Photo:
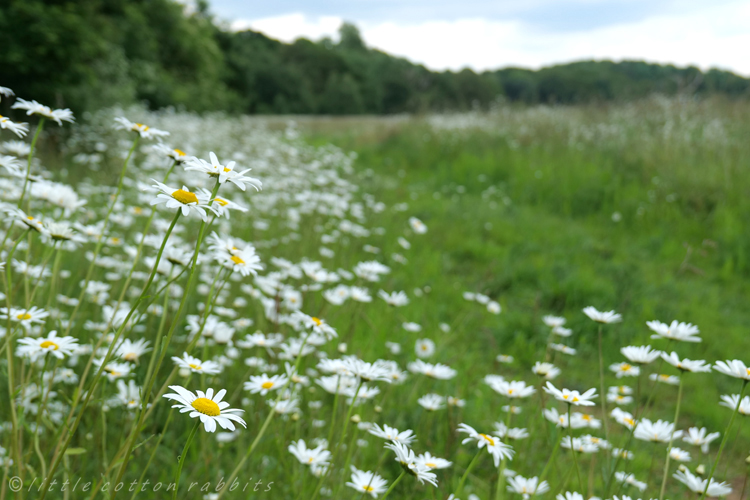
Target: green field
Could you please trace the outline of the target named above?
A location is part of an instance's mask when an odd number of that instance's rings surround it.
[[[532,437],[512,442],[516,455],[506,466],[525,478],[547,474],[549,499],[566,490],[599,497],[659,498],[666,445],[632,440],[634,459],[617,465],[648,485],[647,490],[608,485],[615,463],[607,450],[580,455],[577,466],[566,448],[552,453],[561,433],[540,417],[540,401],[563,412],[530,368],[546,358],[562,370],[554,385],[582,391],[600,386],[596,325],[581,312],[586,305],[623,314],[623,322],[603,326],[605,384],[637,387],[637,402],[621,408],[653,420],[673,420],[678,388],[648,381],[648,373],[680,373],[659,359],[643,368],[641,377],[617,379],[607,366],[624,361],[620,347],[645,345],[701,360],[748,359],[747,309],[750,239],[747,235],[750,150],[749,104],[719,99],[700,101],[654,98],[627,104],[580,107],[504,107],[478,114],[343,118],[202,116],[135,109],[101,111],[61,130],[47,122],[31,172],[72,186],[86,205],[68,210],[39,185],[22,207],[39,219],[77,222],[88,227],[105,219],[124,159],[137,134],[112,129],[113,117],[122,116],[171,132],[166,143],[205,160],[214,150],[223,164],[232,159],[264,183],[261,193],[222,184],[219,194],[250,209],[213,220],[207,229],[194,214],[179,218],[168,244],[192,254],[200,234],[239,238],[253,244],[266,270],[244,278],[203,241],[202,258],[194,273],[187,266],[170,268],[141,293],[154,263],[136,255],[154,194],[142,189],[163,178],[171,162],[142,138],[130,161],[99,258],[105,263],[92,266],[92,279],[102,283],[108,297],[80,292],[97,239],[90,235],[73,251],[62,251],[17,224],[4,233],[5,303],[18,308],[34,305],[54,313],[35,330],[6,324],[0,380],[17,404],[0,406],[0,457],[7,477],[19,476],[28,481],[55,467],[55,478],[130,484],[140,478],[173,483],[182,449],[195,422],[160,398],[168,380],[192,391],[225,388],[231,408],[243,408],[247,428],[221,442],[200,427],[185,457],[180,486],[184,498],[202,498],[188,484],[226,481],[259,436],[238,477],[263,481],[256,497],[313,498],[323,485],[322,498],[361,498],[346,485],[345,464],[380,474],[392,485],[402,471],[380,439],[344,421],[350,412],[365,421],[416,431],[414,449],[453,461],[452,467],[436,471],[439,486],[421,485],[406,474],[388,498],[521,498],[497,487],[498,469],[484,451],[474,463],[476,443],[461,445],[460,422],[494,436],[493,423],[507,421],[501,407],[511,402],[524,410],[510,425],[527,429]],[[58,374],[66,365],[81,378],[91,350],[60,361],[48,354],[35,361],[10,355],[21,338],[42,336],[55,329],[91,347],[106,333],[94,358],[104,357],[113,337],[157,343],[169,337],[163,364],[146,352],[126,375],[142,390],[134,408],[112,403],[118,376],[102,377],[84,409],[76,384],[54,379],[48,396],[32,394],[43,372]],[[418,339],[431,339],[437,348],[426,362],[447,364],[458,373],[447,381],[410,373],[403,384],[369,383],[381,392],[353,407],[320,388],[316,355],[338,358],[344,351],[368,362],[389,358],[406,371]],[[338,331],[338,339],[317,346],[318,353],[287,360],[310,378],[282,400],[298,400],[300,409],[266,420],[279,391],[262,396],[241,390],[250,375],[285,371],[280,348],[242,347],[241,339],[255,331],[305,339],[306,330],[282,319],[301,300],[301,312],[324,319]],[[739,393],[740,381],[714,372],[686,373],[677,428],[702,427],[724,433],[733,411],[719,405],[720,395]],[[714,477],[732,485],[731,498],[742,498],[750,440],[739,415]],[[330,437],[335,467],[321,481],[286,450],[292,440]],[[645,321],[675,319],[699,326],[701,344],[653,339]],[[538,387],[530,398],[508,400],[482,381],[490,373]],[[549,350],[544,315],[564,316],[573,335],[555,340],[578,350],[574,357]],[[185,352],[223,365],[220,374],[179,375],[170,358]],[[154,258],[175,212],[160,206],[142,255]],[[332,304],[321,293],[342,284],[366,288],[373,301]],[[177,166],[166,185],[214,188],[214,178]],[[691,452],[690,471],[703,464],[709,472],[722,439],[712,442],[709,454],[676,438],[674,445]],[[426,412],[416,401],[429,392],[464,399],[465,406]],[[205,308],[213,318],[236,328],[231,344],[206,335]],[[391,268],[376,281],[347,275],[361,262],[376,260]],[[44,267],[50,274],[37,283],[11,263],[8,252],[17,247],[15,259]],[[316,260],[340,281],[314,278],[315,272],[285,273],[281,257],[305,270]],[[4,176],[3,208],[15,207],[23,177]],[[620,448],[629,442],[627,429],[608,418],[609,442]],[[136,320],[121,329],[108,311],[119,299]],[[481,293],[502,306],[500,315],[462,297],[464,292]],[[380,291],[405,291],[410,304],[392,308],[376,295]],[[671,461],[664,499],[690,495],[671,475],[678,465]],[[65,421],[81,420],[66,447],[73,453],[57,453]],[[204,340],[186,335],[187,315],[195,315]],[[151,409],[136,427],[147,383]],[[409,217],[418,217],[429,229],[422,235],[410,229]],[[247,368],[245,358],[259,357],[267,370]],[[573,434],[605,436],[603,429],[574,429]],[[83,298],[79,310],[59,295]],[[595,408],[580,410],[602,418],[598,395]],[[400,343],[401,354],[391,354],[385,342]],[[419,333],[405,330],[405,321],[422,325]],[[97,370],[94,364],[84,388],[88,390]],[[500,354],[513,356],[513,363],[499,363]],[[222,498],[248,498],[228,490]],[[117,498],[141,497],[122,490]],[[39,498],[33,490],[20,498]]]

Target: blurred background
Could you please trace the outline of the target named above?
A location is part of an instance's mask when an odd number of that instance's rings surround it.
[[[722,1],[620,0],[445,1],[408,0],[318,1],[289,0],[270,2],[238,0],[187,1],[161,0],[5,0],[0,11],[0,82],[23,96],[78,112],[119,104],[143,103],[152,110],[169,106],[198,111],[218,110],[255,114],[385,114],[488,109],[499,102],[566,104],[628,100],[653,94],[745,97],[750,90],[750,60],[743,53],[750,44],[750,3]]]

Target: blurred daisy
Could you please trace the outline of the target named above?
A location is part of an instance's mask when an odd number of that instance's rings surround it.
[[[258,179],[243,175],[253,169],[248,169],[238,172],[234,169],[236,162],[232,161],[222,166],[214,152],[210,152],[209,156],[210,162],[197,158],[193,158],[187,161],[185,168],[186,171],[198,171],[209,175],[209,176],[218,178],[218,182],[222,184],[229,182],[233,183],[243,191],[245,191],[247,186],[253,187],[256,191],[260,191],[262,187],[262,182]]]
[[[432,340],[428,339],[418,339],[415,344],[415,351],[416,355],[420,358],[427,358],[432,356],[435,352],[435,344]]]
[[[750,380],[750,369],[740,360],[728,360],[726,361],[717,361],[713,368],[717,371],[735,378],[746,380]]]
[[[220,365],[213,361],[206,361],[204,362],[197,358],[191,356],[186,353],[184,353],[182,358],[176,357],[172,357],[172,359],[179,368],[188,370],[193,373],[216,374],[220,373],[221,369]]]
[[[301,439],[298,441],[292,441],[287,450],[302,464],[305,465],[321,467],[328,467],[331,457],[331,451],[330,453],[322,443],[315,448],[307,448],[305,441]]]
[[[571,391],[568,389],[559,390],[548,381],[545,388],[544,386],[544,391],[550,394],[558,400],[570,404],[577,406],[593,406],[596,404],[590,400],[596,397],[596,389],[594,388],[590,389],[582,394],[577,391]]]
[[[409,217],[409,224],[414,232],[417,234],[423,234],[427,232],[427,227],[422,221],[415,217]]]
[[[463,440],[462,445],[474,441],[479,449],[484,448],[493,456],[495,467],[498,467],[501,459],[513,460],[514,451],[512,447],[502,442],[500,438],[495,436],[479,433],[473,428],[461,422],[458,427],[458,432],[465,433],[469,436]]]
[[[33,115],[37,115],[42,116],[56,122],[58,125],[62,125],[62,121],[74,122],[73,112],[69,109],[57,109],[53,110],[49,107],[41,104],[34,100],[30,101],[27,101],[21,98],[18,98],[11,108],[14,109],[21,109],[26,110],[28,116]]]
[[[628,363],[623,362],[621,363],[616,363],[609,366],[610,370],[615,373],[616,377],[620,378],[628,376],[631,377],[637,377],[640,373],[640,368],[636,366],[632,365]]]
[[[554,366],[553,364],[544,362],[536,362],[532,368],[532,372],[548,380],[551,380],[557,377],[560,373],[560,369]]]
[[[663,338],[680,341],[697,343],[702,341],[698,336],[699,330],[697,326],[688,323],[680,322],[673,320],[670,325],[656,321],[649,321],[645,324],[656,334],[651,336],[652,339],[658,339]]]
[[[689,470],[685,469],[683,470],[679,470],[673,474],[673,477],[686,486],[693,492],[700,495],[706,490],[707,479],[703,479],[699,476],[694,476]],[[728,484],[723,482],[719,483],[711,479],[706,493],[708,497],[722,497],[726,496],[732,492],[732,488]]]
[[[396,292],[388,293],[382,290],[378,291],[378,296],[386,302],[389,306],[399,307],[407,305],[410,302],[405,292],[401,291]]]
[[[445,408],[445,398],[437,394],[428,394],[423,396],[418,399],[417,403],[421,406],[426,410],[431,411],[436,411],[441,410]]]
[[[122,116],[114,119],[116,123],[115,128],[121,130],[126,130],[136,132],[141,138],[150,139],[168,136],[169,132],[164,131],[157,129],[155,129],[143,124],[131,122]]]
[[[352,474],[349,482],[346,482],[345,485],[350,487],[363,494],[369,494],[371,497],[376,498],[381,494],[385,492],[387,488],[387,481],[377,474],[369,471],[362,471],[351,465]]]
[[[671,354],[662,353],[661,357],[670,364],[679,370],[685,372],[711,372],[711,367],[703,360],[692,360],[686,359],[680,360],[676,352],[672,352]]]
[[[651,349],[651,346],[628,346],[620,349],[620,351],[631,363],[643,365],[650,363],[656,359],[661,355],[661,351]]]
[[[400,442],[406,445],[411,445],[416,438],[412,430],[406,430],[401,432],[397,429],[384,424],[382,428],[377,424],[373,424],[371,428],[367,430],[370,434],[383,439],[395,442]]]
[[[549,491],[549,485],[547,481],[542,481],[540,484],[538,477],[525,478],[517,474],[516,476],[508,478],[508,484],[507,489],[509,492],[521,494],[524,499],[528,499],[532,496],[540,495]]]
[[[691,427],[687,431],[687,435],[683,436],[683,441],[696,446],[700,446],[703,453],[707,453],[711,442],[720,437],[720,432],[708,433],[706,428]]]
[[[7,307],[0,308],[0,319],[9,319],[13,322],[21,323],[19,324],[25,328],[29,328],[34,324],[43,324],[50,313],[35,306],[28,309],[11,307],[9,310]]]
[[[610,311],[602,312],[591,306],[589,306],[583,309],[584,314],[594,321],[600,323],[607,324],[621,322],[622,318],[620,314],[615,313],[615,311]]]
[[[251,392],[253,394],[259,394],[264,397],[269,391],[281,389],[288,383],[289,379],[284,375],[279,375],[267,376],[265,373],[259,376],[250,376],[250,380],[244,383],[244,390]]]

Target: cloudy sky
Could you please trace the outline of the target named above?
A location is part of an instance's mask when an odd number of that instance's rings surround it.
[[[502,67],[509,65],[536,68],[545,65],[584,59],[640,59],[657,62],[729,69],[750,77],[750,0],[404,0],[276,0],[269,2],[254,0],[211,0],[212,11],[234,29],[253,29],[288,43],[299,37],[315,39],[325,36],[335,37],[342,20],[353,22],[359,27],[365,41],[368,45],[439,70],[469,67],[478,70]]]

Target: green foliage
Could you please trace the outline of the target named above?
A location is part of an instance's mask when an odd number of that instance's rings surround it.
[[[173,106],[199,111],[219,109],[241,113],[368,114],[489,109],[502,99],[521,102],[566,104],[639,98],[655,93],[748,96],[750,80],[726,71],[685,68],[641,62],[585,61],[533,70],[514,68],[479,73],[469,70],[437,72],[367,47],[355,25],[346,22],[340,27],[338,44],[326,38],[316,42],[301,38],[287,45],[253,31],[231,32],[219,28],[211,17],[207,2],[199,2],[193,13],[174,0],[10,0],[0,13],[0,83],[16,90],[21,96],[59,107],[71,107],[76,111],[145,101],[151,109]]]

